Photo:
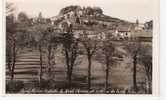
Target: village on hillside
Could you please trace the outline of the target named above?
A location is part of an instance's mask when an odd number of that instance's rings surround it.
[[[41,11],[37,17],[29,17],[25,12],[21,12],[14,17],[12,5],[13,4],[7,3],[6,26],[6,93],[36,94],[152,94],[152,51],[153,29],[153,19],[143,23],[140,23],[138,18],[134,23],[121,19],[112,17],[104,14],[102,8],[98,7],[81,7],[77,5],[72,5],[61,9],[58,15],[48,18],[44,18]]]
[[[89,32],[88,37],[95,37],[96,34],[93,34],[93,31],[99,31],[97,35],[98,39],[105,39],[108,35],[110,39],[111,38],[114,38],[118,40],[123,39],[127,39],[125,38],[132,39],[140,39],[150,41],[152,40],[152,27],[153,21],[151,20],[147,22],[143,23],[139,23],[139,19],[136,19],[135,23],[131,23],[126,21],[115,18],[110,17],[105,15],[102,13],[102,9],[97,7],[95,8],[84,8],[86,7],[81,8],[80,6],[70,6],[63,9],[62,10],[59,15],[49,18],[44,18],[42,17],[42,13],[39,13],[38,17],[29,19],[29,23],[32,25],[34,25],[38,23],[46,24],[47,25],[51,25],[55,32],[56,31],[61,32],[65,32],[67,31],[67,27],[72,26],[72,27],[74,31],[74,37],[79,38],[85,29],[86,30]],[[93,10],[91,14],[91,9],[94,9],[94,12]]]

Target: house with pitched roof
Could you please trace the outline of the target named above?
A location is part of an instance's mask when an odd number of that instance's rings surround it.
[[[131,34],[131,27],[125,26],[118,26],[115,31],[116,32],[112,34],[116,37],[118,38],[116,39],[121,39],[130,38]]]

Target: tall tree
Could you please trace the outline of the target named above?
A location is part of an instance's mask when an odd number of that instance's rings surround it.
[[[144,69],[146,77],[145,76],[146,80],[146,84],[147,88],[146,87],[147,91],[146,89],[147,93],[152,93],[152,47],[147,45],[143,45],[145,46],[141,46],[141,49],[139,55],[139,61],[144,67]]]
[[[72,76],[73,68],[75,64],[76,59],[78,56],[78,41],[74,38],[72,33],[64,33],[62,39],[63,49],[63,53],[65,57],[65,61],[67,69],[67,76],[68,84],[68,88],[71,88],[72,80]]]
[[[14,13],[15,9],[14,4],[9,2],[6,2],[6,16],[8,16]]]
[[[19,23],[19,27],[22,28],[20,27],[24,28],[29,26],[30,25],[30,21],[27,14],[24,12],[20,12],[18,15],[18,19],[17,19]]]
[[[34,46],[38,48],[40,55],[39,54],[40,58],[39,56],[40,60],[40,64],[39,75],[39,87],[41,84],[43,72],[43,54],[44,50],[43,52],[44,47],[46,47],[47,41],[46,43],[46,38],[48,34],[47,31],[47,30],[49,26],[41,24],[37,24],[39,25],[34,25],[36,26],[29,27],[29,34],[31,38],[29,45],[30,43],[32,48],[32,46]]]
[[[139,43],[141,42],[134,42],[130,43],[127,43],[127,45],[125,47],[128,52],[129,56],[131,56],[133,61],[132,63],[133,65],[132,72],[133,70],[133,87],[135,92],[139,91],[138,90],[137,81],[137,70],[138,58],[141,44]]]
[[[91,84],[91,72],[92,58],[97,49],[98,39],[97,41],[97,36],[94,37],[96,38],[90,38],[86,32],[84,30],[84,33],[83,38],[82,36],[80,40],[85,49],[87,58],[88,58],[88,89],[90,92]]]
[[[53,58],[54,52],[53,54],[54,49],[55,51],[57,47],[60,42],[59,38],[58,33],[54,32],[52,27],[49,27],[47,30],[47,34],[45,38],[46,40],[46,45],[48,60],[47,58],[48,68],[48,72],[51,72],[51,69],[53,65],[53,63],[51,63]]]
[[[106,64],[105,75],[105,88],[106,92],[108,88],[108,84],[109,74],[110,66],[114,63],[113,56],[115,49],[115,48],[114,44],[109,41],[103,41],[103,50],[102,51],[104,56],[105,66]]]
[[[8,68],[11,78],[12,81],[14,77],[15,62],[16,60],[16,53],[17,52],[16,48],[17,50],[16,45],[16,32],[17,24],[15,20],[14,11],[15,8],[14,8],[12,3],[7,3],[6,6],[6,61],[8,64]]]
[[[8,63],[8,67],[11,78],[12,81],[14,78],[14,73],[16,58],[17,50],[16,43],[16,41],[17,43],[16,38],[17,40],[16,35],[12,35],[10,39],[7,39],[8,44],[7,42],[6,47],[6,53],[7,59],[6,59]]]
[[[103,40],[105,41],[102,41],[99,47],[100,47],[100,48],[96,54],[96,55],[95,59],[100,62],[103,66],[105,74],[105,84],[104,82],[105,86],[105,93],[108,89],[109,85],[109,81],[110,71],[112,67],[116,62],[117,61],[113,58],[115,57],[119,54],[116,55],[116,53],[120,53],[116,51],[115,53],[115,51],[116,47],[115,49],[115,45],[112,41],[108,40]]]

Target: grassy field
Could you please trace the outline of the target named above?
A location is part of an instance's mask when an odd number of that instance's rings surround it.
[[[38,80],[38,74],[40,67],[39,55],[39,51],[37,49],[25,48],[27,49],[20,50],[20,51],[17,56],[16,63],[14,79],[22,81],[26,83],[33,81]],[[117,60],[116,64],[110,67],[110,73],[109,80],[110,88],[119,88],[128,89],[132,87],[133,86],[132,81],[132,60],[130,56],[123,55],[123,59]],[[51,76],[49,73],[49,75],[44,73],[43,75],[43,79],[47,80],[51,79],[55,81],[56,83],[54,84],[62,84],[66,82],[66,70],[62,55],[60,49],[57,49],[55,55],[55,64],[52,69]],[[83,88],[83,87],[87,88],[88,63],[87,59],[85,55],[81,55],[78,59],[80,63],[75,66],[74,65],[73,74],[73,83],[79,83],[78,87]],[[104,66],[104,65],[97,61],[94,56],[92,63],[92,88],[104,88],[105,77]],[[138,83],[144,82],[145,81],[145,77],[144,72],[145,71],[141,70],[142,66],[138,64],[138,70],[137,77]],[[122,43],[117,43],[117,45],[116,49],[125,52],[123,53],[128,53],[121,47],[123,47]],[[43,68],[46,69],[46,55],[44,55],[43,58]],[[6,70],[6,80],[9,80],[9,75],[7,67]],[[148,45],[151,44],[152,43],[148,43]],[[77,87],[76,84],[75,87]],[[131,54],[126,54],[129,55]]]

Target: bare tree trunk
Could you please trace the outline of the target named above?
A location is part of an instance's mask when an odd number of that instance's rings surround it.
[[[69,57],[69,54],[67,50],[65,50],[66,61],[67,69],[67,74],[68,86],[69,90],[71,88],[71,84],[72,78],[71,80],[72,76],[72,65],[70,64],[72,59]]]
[[[106,67],[106,71],[105,75],[106,73],[105,82],[105,91],[107,91],[108,87],[108,83],[109,71],[109,61],[107,61]]]
[[[135,92],[137,92],[137,79],[136,78],[137,72],[136,68],[137,62],[136,54],[133,58],[133,87]]]
[[[7,57],[8,61],[7,59],[8,63],[8,65],[9,75],[11,76],[12,71],[11,68],[11,56],[10,53]]]
[[[146,70],[146,74],[148,83],[148,93],[151,94],[152,92],[152,65],[150,65],[148,66],[147,64],[146,68],[149,68]]]
[[[73,68],[73,64],[69,64],[73,62],[68,62],[67,67],[67,74],[68,86],[69,90],[70,89],[72,85],[72,76]]]
[[[149,80],[148,82],[149,86],[149,91],[148,91],[150,95],[152,92],[152,84],[150,83],[153,83]]]
[[[52,47],[51,44],[49,44],[48,49],[48,72],[51,72],[51,51]]]
[[[88,90],[90,93],[91,85],[91,55],[89,55],[88,58]]]
[[[42,48],[40,44],[39,46],[40,58],[40,65],[39,78],[39,86],[41,86],[42,76],[42,66],[43,68],[42,61]]]
[[[14,78],[14,72],[16,59],[16,44],[14,39],[13,48],[13,62],[11,72],[11,80],[15,79]]]
[[[70,89],[71,88],[71,84],[72,80],[71,81],[72,74],[71,69],[68,73],[68,88]]]
[[[147,93],[150,93],[148,94],[152,93],[152,82],[150,78],[151,77],[147,77],[147,85],[148,85],[147,89]]]

